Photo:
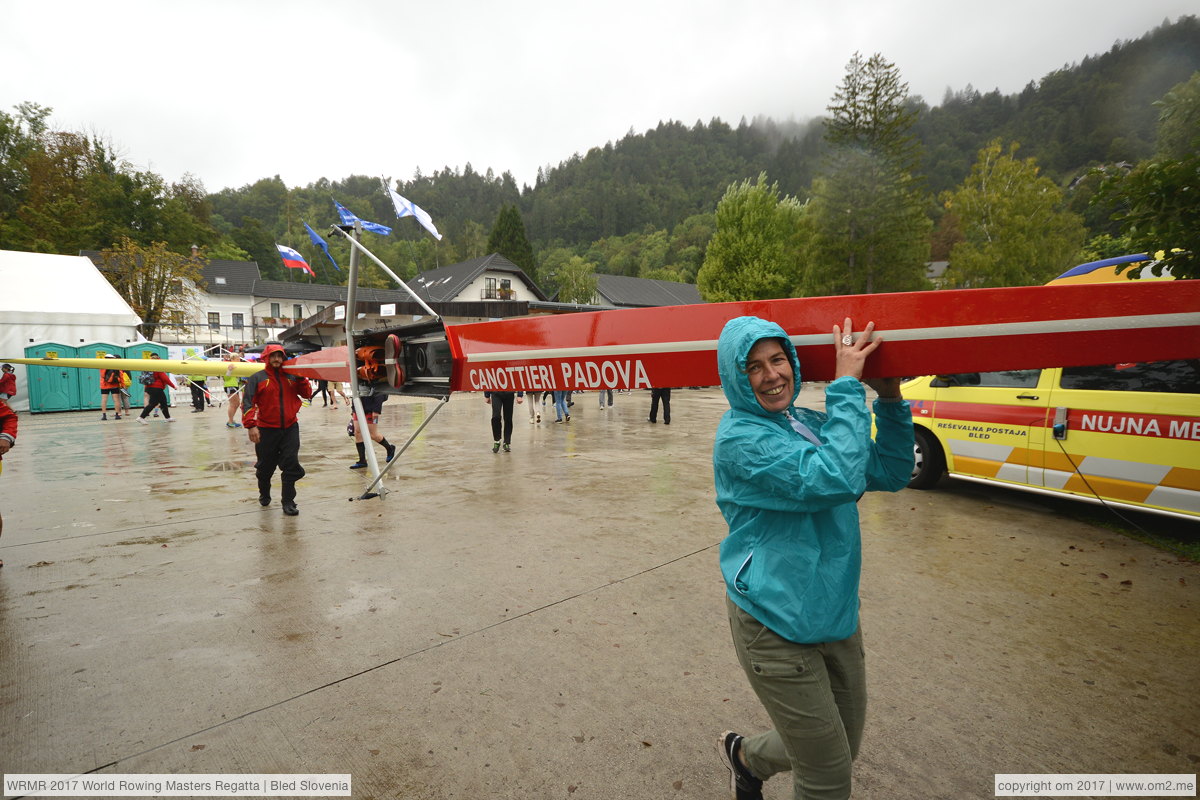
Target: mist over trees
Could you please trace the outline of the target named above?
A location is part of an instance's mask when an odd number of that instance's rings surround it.
[[[397,219],[375,176],[351,176],[289,188],[276,176],[209,193],[197,175],[172,184],[123,160],[117,145],[86,133],[52,130],[49,109],[28,101],[0,114],[0,248],[64,253],[111,249],[123,242],[189,255],[194,244],[209,258],[251,258],[269,279],[311,280],[282,267],[273,244],[286,244],[302,252],[324,283],[346,280],[307,239],[304,222],[323,234],[335,220],[334,199],[362,218],[393,227],[392,237],[367,234],[364,243],[402,277],[486,254],[489,236],[506,207],[518,212],[537,274],[549,294],[559,287],[551,276],[568,277],[574,295],[586,292],[585,271],[718,284],[716,273],[700,278],[707,254],[729,263],[733,242],[722,242],[721,202],[756,207],[770,193],[796,226],[773,269],[788,278],[771,291],[804,294],[919,288],[925,279],[919,266],[931,258],[951,259],[950,280],[967,285],[1039,280],[1057,264],[1121,252],[1184,248],[1172,257],[1177,274],[1196,273],[1197,113],[1200,97],[1192,76],[1200,69],[1200,21],[1190,15],[1032,81],[1016,95],[949,87],[937,106],[908,93],[902,77],[881,54],[852,56],[843,84],[830,87],[829,117],[809,120],[665,121],[540,170],[533,186],[519,186],[511,174],[462,166],[385,180],[431,214],[445,239],[436,243],[413,219]],[[1034,207],[1058,221],[1054,257],[1025,252],[1011,239],[1035,234],[1016,223]],[[1012,207],[973,212],[984,174],[1013,176],[1014,193],[993,198]],[[366,264],[365,285],[388,286],[386,275]],[[327,235],[335,259],[348,261],[348,245]],[[868,108],[865,97],[887,100]]]

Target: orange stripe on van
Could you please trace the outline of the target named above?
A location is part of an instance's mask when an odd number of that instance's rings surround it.
[[[1013,447],[1010,453],[1006,459],[1006,463],[1022,465],[1034,464],[1037,463],[1036,459],[1040,459],[1042,450],[1032,450],[1028,448]]]
[[[1003,462],[956,455],[954,459],[954,471],[991,478],[995,478]]]
[[[1160,482],[1160,486],[1196,491],[1200,491],[1200,470],[1181,467],[1173,467]]]
[[[1058,450],[1046,451],[1044,455],[1044,469],[1053,470],[1064,472],[1074,472],[1078,462],[1074,462],[1068,455]],[[1083,457],[1079,457],[1081,461]]]
[[[1149,484],[1093,475],[1082,476],[1075,474],[1069,478],[1062,490],[1087,495],[1098,494],[1103,497],[1129,502],[1144,503],[1156,486]]]

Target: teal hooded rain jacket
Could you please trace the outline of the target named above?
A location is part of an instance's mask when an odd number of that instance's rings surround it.
[[[909,482],[914,462],[912,415],[907,401],[874,401],[877,437],[871,438],[871,414],[866,410],[864,386],[852,377],[837,378],[826,387],[826,413],[794,406],[800,391],[800,366],[795,349],[780,325],[754,317],[739,317],[725,324],[718,343],[718,367],[723,389],[730,406],[718,426],[714,447],[715,499],[730,529],[720,548],[721,569],[731,600],[781,637],[799,643],[833,642],[852,636],[858,625],[861,546],[857,501],[866,490],[898,491]],[[748,354],[757,340],[780,337],[792,364],[794,389],[788,413],[768,412],[757,402],[745,370]],[[821,442],[819,446],[793,427],[793,420],[803,424]]]

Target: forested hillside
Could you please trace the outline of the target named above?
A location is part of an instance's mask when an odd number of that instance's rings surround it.
[[[597,146],[539,174],[533,186],[518,186],[510,173],[478,172],[471,165],[388,179],[400,193],[429,212],[445,238],[436,243],[411,220],[397,220],[377,177],[351,176],[288,188],[276,177],[205,195],[201,176],[170,187],[157,176],[114,161],[112,145],[83,134],[45,130],[49,111],[30,99],[10,115],[0,111],[0,248],[63,252],[114,247],[122,236],[144,245],[163,240],[176,252],[186,253],[197,243],[212,257],[256,259],[269,278],[305,279],[282,268],[274,249],[276,241],[300,249],[325,282],[345,280],[307,239],[302,222],[324,232],[335,219],[334,198],[361,217],[395,227],[393,237],[371,236],[368,246],[402,275],[482,255],[501,209],[510,204],[519,210],[533,247],[536,277],[553,292],[559,268],[580,257],[597,271],[694,281],[715,228],[717,204],[733,185],[759,178],[802,206],[821,187],[820,174],[831,165],[825,120],[785,123],[763,118],[736,123],[663,121],[652,129]],[[1159,111],[1153,104],[1200,69],[1200,21],[1185,17],[1043,76],[1033,76],[1024,90],[1011,96],[967,87],[949,92],[934,106],[928,98],[906,97],[917,154],[912,185],[921,187],[936,255],[947,253],[960,234],[943,219],[947,197],[963,189],[982,150],[997,139],[1002,152],[1017,142],[1016,159],[1034,159],[1040,178],[1053,181],[1084,220],[1089,236],[1117,232],[1108,208],[1087,205],[1100,179],[1082,183],[1086,191],[1072,198],[1072,183],[1093,166],[1140,163],[1154,154]],[[345,260],[347,247],[333,240],[334,257]]]
[[[589,259],[598,271],[694,280],[704,251],[695,242],[698,226],[711,234],[715,205],[730,185],[764,173],[784,194],[806,200],[826,150],[822,120],[787,124],[761,118],[732,125],[718,119],[697,122],[661,121],[655,128],[600,145],[539,174],[533,186],[518,187],[510,174],[477,173],[470,165],[397,181],[399,192],[431,212],[447,239],[436,253],[427,247],[418,253],[397,251],[397,259],[411,271],[475,256],[503,204],[515,203],[521,211],[540,264],[560,248]],[[1137,163],[1153,151],[1157,112],[1152,105],[1170,88],[1200,69],[1200,20],[1188,16],[1131,41],[1115,43],[1110,50],[1031,81],[1020,94],[983,93],[971,87],[948,92],[935,107],[922,98],[909,98],[917,114],[913,132],[921,147],[920,171],[931,199],[963,182],[979,152],[991,139],[1020,143],[1019,156],[1035,159],[1047,177],[1064,187],[1092,166],[1117,162]],[[310,217],[329,220],[331,192],[362,216],[388,221],[392,214],[374,179],[354,179],[293,189],[290,194],[293,208],[311,208]],[[260,197],[267,188],[260,184],[212,196],[214,211],[221,220],[238,226],[241,215],[257,216],[269,230],[287,231],[278,214],[272,219]],[[398,234],[424,242],[417,227],[399,225]],[[276,207],[282,207],[282,185],[275,181]]]

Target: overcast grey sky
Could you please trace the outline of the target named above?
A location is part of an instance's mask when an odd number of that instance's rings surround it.
[[[417,3],[375,0],[333,3],[314,0],[58,1],[0,0],[0,107],[7,111],[23,100],[52,107],[55,127],[97,133],[112,141],[129,162],[174,181],[190,171],[212,192],[278,174],[289,187],[362,173],[403,179],[449,166],[512,172],[519,183],[533,183],[538,169],[672,118],[690,124],[718,117],[732,124],[758,115],[803,120],[823,113],[854,52],[879,53],[896,65],[914,93],[937,105],[947,88],[1013,93],[1049,72],[1198,11],[1195,0],[1009,0],[1003,3],[945,0],[613,0],[602,3],[466,0]]]

